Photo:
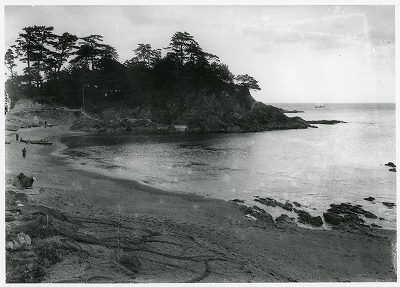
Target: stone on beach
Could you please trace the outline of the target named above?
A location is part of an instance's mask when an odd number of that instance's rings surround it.
[[[281,214],[280,216],[275,219],[276,225],[277,227],[282,229],[289,228],[296,228],[297,226],[296,222],[292,219],[286,214]]]
[[[339,214],[359,214],[369,218],[377,218],[377,216],[371,212],[365,210],[359,206],[357,205],[352,205],[348,203],[343,203],[339,204],[332,204],[330,205],[331,207],[328,211]]]
[[[275,207],[278,206],[285,210],[290,211],[291,211],[293,210],[293,206],[290,202],[282,203],[274,199],[268,197],[264,198],[257,197],[253,200],[256,201],[267,206]]]
[[[298,214],[300,223],[309,224],[313,226],[318,227],[322,226],[323,224],[322,218],[319,216],[313,217],[310,213],[303,210],[295,209],[293,210]]]
[[[19,175],[14,178],[13,182],[13,186],[21,190],[29,188],[32,188],[33,182],[35,181],[35,177],[29,177],[25,175],[21,172]]]
[[[342,203],[340,204],[330,204],[331,208],[327,210],[327,212],[323,214],[326,222],[332,225],[338,225],[342,223],[346,225],[351,228],[367,228],[374,227],[377,225],[371,224],[369,225],[365,223],[365,220],[359,215],[363,215],[365,218],[372,219],[377,219],[378,217],[373,213],[369,211],[365,210],[359,205],[352,205],[348,203]]]
[[[323,213],[324,218],[326,222],[332,225],[339,225],[342,221],[343,223],[343,217],[337,214],[338,213],[331,212],[327,211],[329,212]]]
[[[250,207],[243,205],[238,205],[240,210],[244,212],[246,214],[244,215],[249,215],[254,218],[258,221],[270,227],[275,227],[275,222],[272,216],[264,210],[257,206]]]

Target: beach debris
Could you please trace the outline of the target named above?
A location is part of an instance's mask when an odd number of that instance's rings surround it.
[[[393,168],[389,169],[389,171],[394,172],[396,172],[396,168]]]
[[[375,199],[376,198],[369,196],[371,197],[364,198],[364,200],[369,201],[374,201]]]
[[[21,190],[25,189],[32,188],[33,182],[37,179],[34,177],[28,177],[24,174],[22,172],[17,176],[15,177],[13,182],[13,186]]]
[[[391,209],[392,209],[397,205],[395,203],[385,202],[383,202],[381,203]]]

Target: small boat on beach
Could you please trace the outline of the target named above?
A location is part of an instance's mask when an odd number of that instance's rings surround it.
[[[48,141],[42,140],[29,140],[31,139],[26,140],[20,139],[21,142],[24,142],[28,144],[28,143],[33,144],[51,145],[54,143]]]
[[[19,126],[6,124],[5,129],[5,130],[10,131],[18,131],[19,127],[20,128]]]

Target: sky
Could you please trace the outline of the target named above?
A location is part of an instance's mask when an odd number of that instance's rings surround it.
[[[5,4],[4,9],[4,36],[5,50],[13,44],[24,27],[36,25],[53,26],[56,34],[67,32],[83,37],[94,34],[102,35],[105,43],[116,48],[121,62],[132,58],[139,43],[151,45],[153,49],[167,47],[173,34],[178,31],[185,31],[192,35],[204,51],[217,55],[224,64],[228,65],[233,74],[248,74],[258,81],[262,91],[253,91],[252,96],[257,100],[266,103],[313,103],[320,104],[340,102],[395,102],[395,7],[391,5],[280,5],[115,5],[110,5],[105,5],[21,5]]]

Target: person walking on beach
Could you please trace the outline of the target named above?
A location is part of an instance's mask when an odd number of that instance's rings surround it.
[[[23,148],[22,153],[23,158],[27,157],[26,156],[26,150],[27,149]]]
[[[17,135],[16,133],[16,141],[18,141],[19,137],[18,133]]]

